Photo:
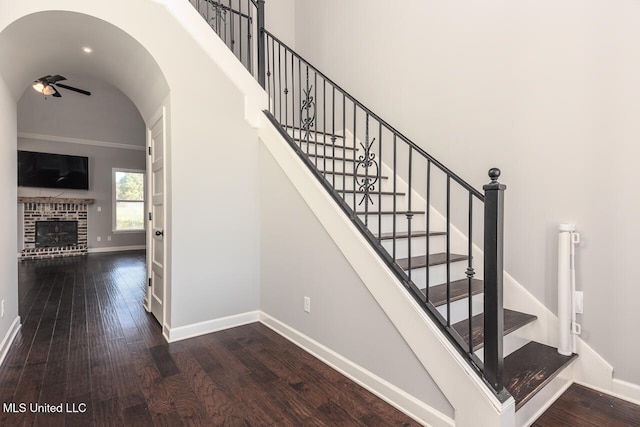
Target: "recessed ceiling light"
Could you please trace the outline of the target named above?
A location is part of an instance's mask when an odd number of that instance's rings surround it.
[[[83,52],[87,54],[91,54],[93,53],[93,49],[90,47],[86,46],[82,48]]]

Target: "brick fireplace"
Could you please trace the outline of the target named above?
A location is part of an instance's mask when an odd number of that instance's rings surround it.
[[[83,255],[88,252],[87,235],[87,209],[89,205],[94,203],[94,199],[31,197],[19,197],[18,202],[24,204],[23,220],[24,224],[24,245],[21,255],[22,259],[40,259]]]

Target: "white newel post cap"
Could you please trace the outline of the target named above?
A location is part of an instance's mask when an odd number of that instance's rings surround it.
[[[576,228],[575,224],[561,223],[559,226],[559,231],[564,232],[575,232]]]

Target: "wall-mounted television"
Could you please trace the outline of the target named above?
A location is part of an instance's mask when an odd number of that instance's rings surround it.
[[[47,153],[24,151],[18,150],[18,185],[26,187],[58,188],[63,189],[76,189],[89,190],[88,157]]]

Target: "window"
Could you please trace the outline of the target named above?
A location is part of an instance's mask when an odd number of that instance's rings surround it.
[[[113,169],[113,231],[142,231],[145,227],[145,207],[144,172],[137,170]]]

